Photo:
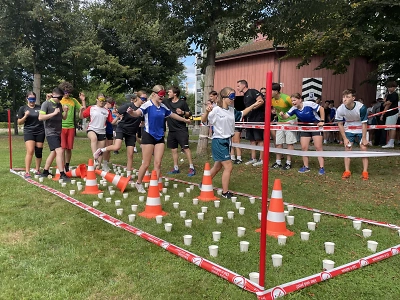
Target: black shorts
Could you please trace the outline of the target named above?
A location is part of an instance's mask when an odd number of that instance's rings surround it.
[[[113,133],[106,133],[106,139],[109,140],[113,140]]]
[[[143,129],[142,136],[141,144],[148,144],[155,145],[161,143],[165,143],[164,138],[163,136],[161,139],[157,140],[151,135],[144,130]]]
[[[51,135],[53,136],[48,136],[46,137],[49,147],[50,151],[53,151],[58,148],[61,148],[61,135]]]
[[[300,134],[300,138],[303,137],[310,137],[319,136],[323,136],[323,132],[321,131],[302,131]]]
[[[240,132],[240,134],[243,130],[243,128],[235,127],[234,131],[236,132]]]
[[[92,130],[88,130],[87,133],[88,134],[90,132],[92,132],[96,134],[98,142],[99,141],[104,141],[106,138],[106,134],[99,134]]]
[[[38,143],[43,143],[45,139],[45,134],[44,132],[39,134],[31,133],[24,133],[24,142],[29,141],[34,141]]]
[[[178,145],[180,145],[182,149],[188,149],[189,147],[189,135],[187,131],[176,131],[172,132],[169,132],[167,139],[167,148],[172,149],[177,149],[178,147]]]
[[[137,134],[137,137],[140,139],[142,136],[143,127],[139,127]]]
[[[134,147],[136,142],[136,136],[135,134],[131,135],[126,134],[122,132],[116,132],[116,139],[125,140],[125,143],[126,147],[130,146]]]
[[[256,129],[248,128],[246,130],[246,139],[252,141],[263,141],[264,139],[264,130],[260,129]]]

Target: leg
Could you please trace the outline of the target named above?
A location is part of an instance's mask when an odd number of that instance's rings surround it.
[[[193,165],[193,162],[190,148],[185,148],[184,151],[189,163],[189,165]]]
[[[63,150],[60,146],[60,148],[56,148],[54,152],[55,152],[56,158],[56,163],[57,167],[61,173],[62,172],[64,171],[63,159],[62,154],[63,156]]]
[[[96,150],[97,148],[101,148],[105,147],[106,141],[104,140],[100,140],[102,141],[97,141]],[[99,164],[101,164],[103,160],[104,157],[102,156],[100,156],[98,160],[99,162]]]
[[[165,146],[165,144],[163,143],[159,143],[154,146],[154,169],[155,169],[157,173],[157,177],[159,177],[161,172],[161,164],[164,152]]]
[[[172,149],[171,148],[171,152],[173,160],[174,168],[178,166],[178,160],[179,156],[178,153],[178,149],[176,148]]]
[[[368,170],[368,159],[367,157],[363,157],[362,160],[363,168],[363,172],[367,172]],[[360,144],[360,150],[363,151],[367,151],[367,146],[363,146],[365,145]]]
[[[256,160],[256,150],[251,149],[251,159]],[[254,146],[256,145],[256,141],[252,140],[251,139],[250,143],[253,147]]]
[[[28,173],[30,172],[30,168],[34,152],[35,148],[35,141],[33,140],[29,140],[25,142],[26,149],[25,164],[26,173]]]
[[[216,161],[210,171],[211,178],[214,178],[216,174],[220,171],[222,167],[222,163],[220,161]]]
[[[42,160],[43,143],[41,142],[36,142],[35,148],[36,164],[36,171],[39,171]]]
[[[117,151],[121,148],[122,144],[122,139],[115,139],[114,144],[110,145],[106,147],[106,151]]]
[[[222,185],[223,193],[224,193],[228,192],[229,188],[230,177],[232,172],[232,161],[230,160],[226,160],[228,161],[222,161],[221,163],[224,168],[222,175]]]
[[[155,146],[152,144],[142,144],[142,163],[140,167],[138,173],[139,171],[137,182],[139,184],[141,184],[146,171],[148,168],[150,164],[154,150]]]
[[[90,141],[90,145],[92,153],[94,154],[96,151],[98,147],[97,146],[98,141],[96,133],[92,131],[89,131],[87,134],[88,137]],[[68,152],[69,150],[66,149],[65,151],[66,157],[66,162],[68,162],[67,157],[69,155]]]
[[[322,136],[313,136],[314,142],[314,144],[316,151],[323,151],[323,140]],[[323,168],[324,166],[324,158],[322,157],[318,157],[319,165],[320,168]]]
[[[44,168],[44,170],[49,170],[50,167],[56,157],[56,153],[54,149],[53,152],[52,150],[46,160]]]
[[[235,143],[240,143],[240,138],[241,132],[237,131],[236,130],[232,139],[232,142]],[[236,155],[237,157],[241,157],[242,153],[242,152],[241,148],[236,148],[232,147],[232,150],[233,148],[235,152],[236,150]],[[235,154],[234,152],[233,155]]]
[[[344,160],[345,167],[345,171],[350,172],[350,159],[349,157],[345,157]],[[347,147],[345,144],[345,151],[352,151],[352,147]],[[352,146],[352,143],[351,144]]]
[[[127,170],[130,171],[132,170],[133,161],[134,147],[135,146],[128,146],[126,147],[127,155]]]
[[[262,140],[261,140],[257,142],[258,147],[259,146],[263,146],[264,145],[264,141]],[[263,158],[263,153],[265,152],[261,151],[260,152],[260,157],[259,158],[262,162]]]
[[[300,142],[302,151],[308,151],[309,145],[311,138],[312,137],[307,137],[303,136],[300,138]],[[303,164],[305,167],[309,167],[309,158],[307,156],[303,156]]]

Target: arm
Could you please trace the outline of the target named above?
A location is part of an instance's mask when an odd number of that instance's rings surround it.
[[[65,120],[67,119],[69,107],[66,105],[63,106],[62,119]]]
[[[79,97],[82,103],[82,108],[80,109],[84,108],[82,109],[86,109],[86,98],[84,93],[82,92],[80,92],[79,95]]]
[[[320,106],[318,112],[319,110],[320,116],[320,122],[316,125],[320,127],[323,126],[325,122],[324,123],[325,117],[325,110],[324,108]]]
[[[264,102],[264,101],[260,95],[258,98],[257,96],[257,101],[253,104],[242,111],[243,116],[245,116],[251,111],[254,109],[255,109],[261,106]]]
[[[346,148],[350,142],[347,138],[345,134],[344,126],[343,125],[343,121],[339,121],[338,123],[339,131],[343,139],[343,141]]]
[[[60,113],[60,109],[58,108],[56,108],[54,112],[49,114],[46,114],[46,112],[42,111],[39,112],[39,118],[38,116],[39,121],[45,121],[51,118],[59,113]]]
[[[24,116],[22,118],[18,118],[18,125],[20,125],[24,124],[26,120],[29,115],[29,110],[27,110],[24,112]],[[18,113],[19,116],[22,115],[23,110],[21,108]]]
[[[143,113],[141,109],[134,110],[130,107],[129,106],[127,110],[126,111],[126,112],[133,117],[138,117],[142,116]]]
[[[368,146],[367,133],[367,122],[363,122],[362,125],[362,140],[361,142],[363,146]]]
[[[286,119],[290,117],[287,113],[283,113],[282,110],[279,114],[281,118]]]
[[[173,118],[173,119],[183,122],[185,122],[186,124],[190,124],[192,122],[188,119],[186,119],[180,116],[175,113],[171,113],[169,117]]]
[[[208,116],[210,112],[211,112],[213,108],[212,105],[210,105],[206,107],[206,111],[205,112],[201,117],[201,119],[202,123],[206,123],[208,120]]]

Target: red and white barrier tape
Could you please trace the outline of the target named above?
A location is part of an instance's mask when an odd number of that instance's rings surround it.
[[[339,131],[338,126],[325,126],[321,127],[317,126],[303,126],[287,124],[274,125],[270,124],[270,130],[296,131]],[[241,128],[264,129],[266,125],[260,124],[259,125],[253,124],[240,124],[236,123],[234,127]],[[370,125],[366,127],[371,130],[375,129],[400,128],[400,125]],[[362,125],[356,126],[358,125],[345,125],[345,129],[351,130],[362,129]]]

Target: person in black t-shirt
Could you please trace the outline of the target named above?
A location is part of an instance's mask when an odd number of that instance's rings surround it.
[[[246,108],[251,106],[259,100],[265,102],[261,93],[257,90],[248,88],[248,84],[246,80],[238,80],[237,83],[237,91],[244,94],[244,104]],[[263,146],[264,140],[264,130],[259,129],[246,128],[246,139],[250,140],[250,144],[253,145]],[[261,104],[261,106],[251,111],[247,116],[248,122],[252,122],[265,123],[265,106]],[[257,162],[256,155],[256,151],[251,149],[251,160],[245,163],[246,165],[251,164],[254,166],[258,166],[263,164],[263,151],[260,151],[260,156]]]
[[[45,139],[45,135],[43,122],[38,119],[40,109],[40,105],[36,105],[36,94],[30,90],[27,94],[27,104],[19,108],[18,115],[18,125],[24,124],[24,139],[26,148],[25,165],[25,170],[26,172],[24,176],[26,178],[31,178],[30,173],[30,168],[33,156],[35,153],[36,161],[35,170],[35,175],[40,175],[40,167],[42,159],[43,144]]]
[[[381,120],[386,117],[385,125],[396,125],[399,111],[397,107],[398,107],[399,97],[396,91],[397,85],[398,84],[394,81],[386,83],[386,85],[388,92],[386,96],[384,107],[384,111],[385,113],[381,115]],[[389,140],[386,145],[382,146],[382,148],[394,148],[394,144],[396,133],[396,128],[387,128],[384,130],[389,130]],[[390,111],[386,111],[390,109]]]
[[[169,132],[167,139],[167,146],[171,151],[173,159],[174,167],[168,174],[176,174],[180,173],[178,162],[178,146],[179,144],[184,151],[189,163],[189,169],[188,176],[190,177],[196,174],[192,159],[191,151],[189,147],[189,136],[188,129],[185,122],[179,121],[172,118],[166,118]],[[192,114],[185,100],[179,98],[180,94],[180,88],[173,86],[168,91],[168,99],[163,99],[163,104],[174,113],[180,116],[185,118],[189,118]]]

